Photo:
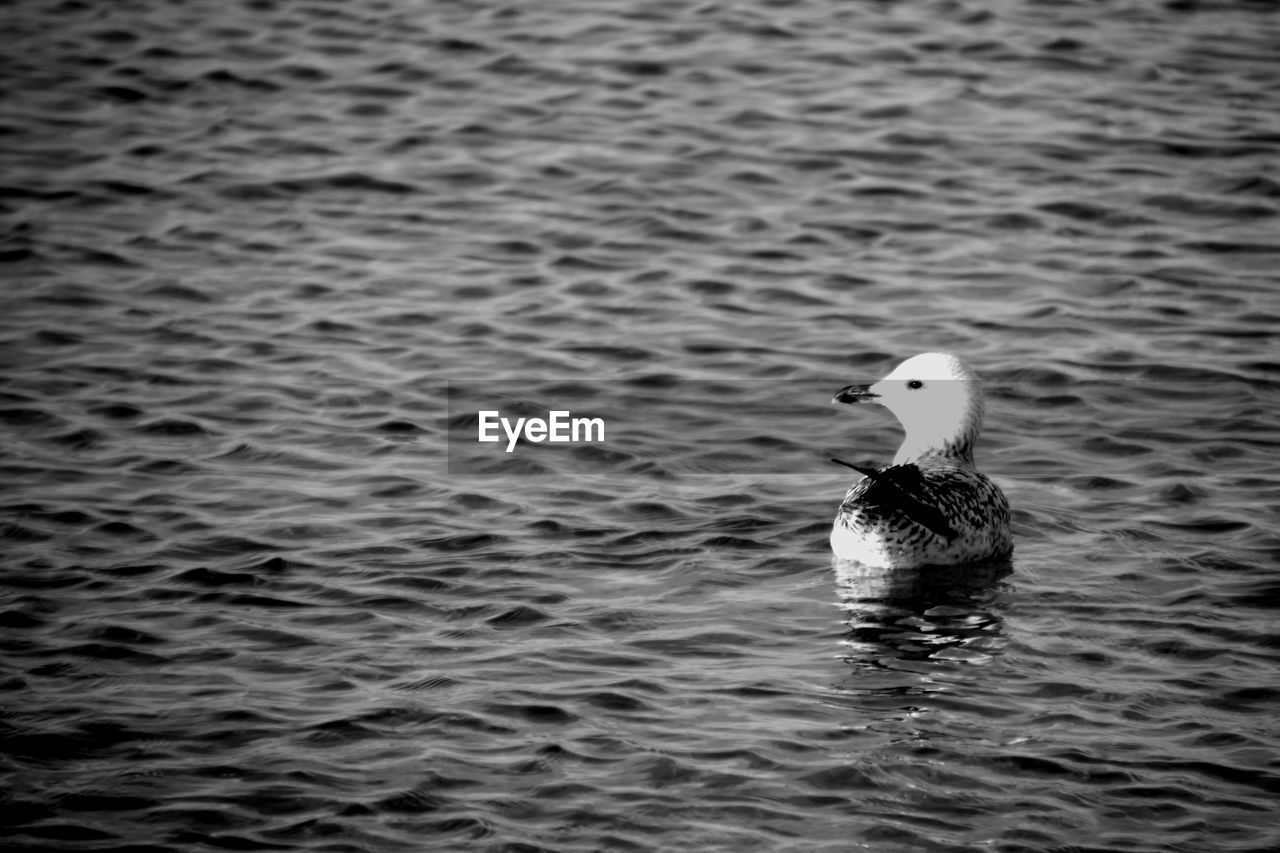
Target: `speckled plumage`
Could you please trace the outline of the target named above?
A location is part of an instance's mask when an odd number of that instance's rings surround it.
[[[984,405],[976,376],[953,355],[928,353],[906,360],[881,381],[870,386],[848,386],[836,395],[834,403],[874,402],[889,408],[903,425],[906,435],[892,466],[877,470],[861,469],[865,475],[850,487],[837,513],[830,539],[835,556],[875,567],[901,568],[974,562],[1007,556],[1012,551],[1008,503],[998,487],[974,467],[973,446],[981,426]]]

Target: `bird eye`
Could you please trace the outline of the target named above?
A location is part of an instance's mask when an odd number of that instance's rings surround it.
[[[908,388],[914,390],[922,388],[924,384],[921,380],[911,380],[906,383]]]

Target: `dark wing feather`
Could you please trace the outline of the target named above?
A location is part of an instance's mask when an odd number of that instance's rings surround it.
[[[937,508],[934,495],[928,485],[920,468],[912,464],[892,466],[878,471],[833,460],[859,471],[865,475],[864,481],[858,484],[856,499],[860,505],[874,507],[887,511],[897,512],[914,523],[948,540],[952,539],[958,534],[949,524],[945,515]]]

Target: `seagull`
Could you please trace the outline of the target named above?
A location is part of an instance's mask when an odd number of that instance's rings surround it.
[[[929,565],[951,565],[1007,558],[1012,551],[1009,506],[1000,489],[974,466],[973,447],[981,426],[985,406],[976,374],[956,356],[943,353],[925,353],[908,358],[883,379],[872,385],[850,385],[840,390],[831,401],[836,404],[875,403],[888,408],[903,426],[906,436],[891,465],[878,470],[832,459],[863,474],[848,490],[836,516],[829,540],[837,559],[852,560],[872,568],[917,568]]]

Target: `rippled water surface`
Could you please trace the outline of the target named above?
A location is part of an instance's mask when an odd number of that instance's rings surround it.
[[[598,851],[1269,851],[1279,845],[1280,561],[1280,352],[1280,14],[1265,2],[609,2],[605,0],[99,3],[8,3],[0,59],[0,632],[6,847],[49,850]],[[1014,505],[1016,549],[1012,565],[886,574],[833,565],[825,536],[849,477],[826,457],[887,461],[899,434],[884,410],[834,411],[829,394],[923,350],[960,352],[988,380],[988,420],[977,458]],[[457,467],[446,434],[473,423],[446,405],[456,383],[502,381],[521,389],[513,405],[551,408],[591,392],[654,414],[626,438]]]

